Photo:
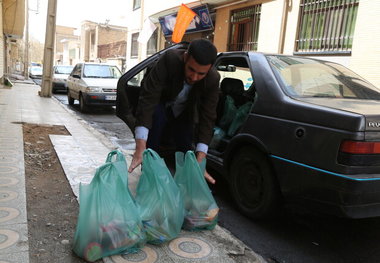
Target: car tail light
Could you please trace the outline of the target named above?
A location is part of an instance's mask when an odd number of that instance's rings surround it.
[[[340,151],[345,153],[354,154],[380,154],[380,142],[373,142],[353,141],[343,141],[340,146]]]

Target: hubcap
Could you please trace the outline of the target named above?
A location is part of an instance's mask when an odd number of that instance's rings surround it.
[[[236,191],[238,192],[240,203],[244,204],[245,207],[255,208],[255,207],[259,206],[262,200],[263,192],[263,179],[260,171],[256,165],[251,163],[244,162],[240,167],[238,174],[237,183],[236,185],[237,187]]]

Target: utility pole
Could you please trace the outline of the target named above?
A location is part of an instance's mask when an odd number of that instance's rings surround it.
[[[46,24],[45,45],[44,49],[43,72],[41,91],[38,93],[42,97],[51,97],[52,93],[52,89],[51,88],[52,84],[54,53],[55,36],[56,24],[57,0],[49,0],[48,4],[48,8]]]

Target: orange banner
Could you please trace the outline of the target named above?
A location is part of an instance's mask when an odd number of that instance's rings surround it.
[[[182,39],[184,34],[190,23],[196,14],[196,13],[186,6],[187,5],[182,4],[178,12],[174,29],[172,36],[172,41],[176,43],[180,43]]]

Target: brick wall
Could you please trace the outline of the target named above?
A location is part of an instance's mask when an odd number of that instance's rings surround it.
[[[128,43],[124,40],[122,41],[120,41],[112,43],[102,45],[98,45],[98,57],[102,59],[111,58],[124,57],[125,59],[126,55],[126,43]]]
[[[111,27],[104,27],[102,26],[98,28],[98,45],[102,45],[106,44],[113,43],[121,41],[126,41],[127,37],[127,32],[122,30],[110,28]]]

